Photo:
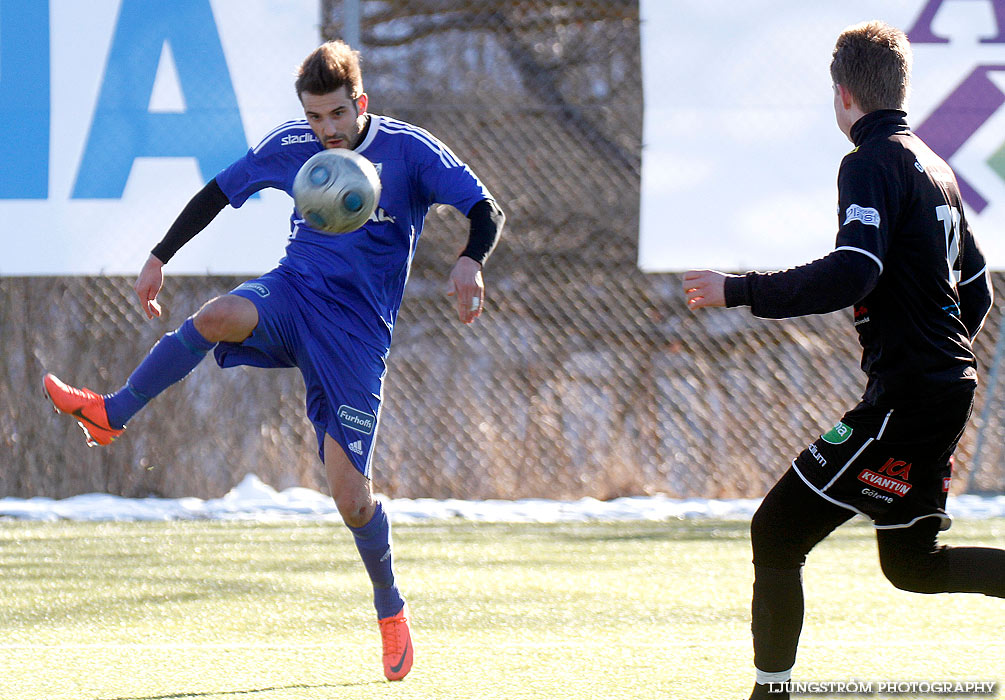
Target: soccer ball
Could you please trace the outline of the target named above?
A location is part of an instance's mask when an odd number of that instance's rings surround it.
[[[327,149],[313,156],[305,162],[296,175],[293,185],[293,196],[297,209],[310,227],[324,233],[339,234],[357,230],[371,217],[379,201],[382,186],[374,165],[364,157],[352,151],[344,149]]]

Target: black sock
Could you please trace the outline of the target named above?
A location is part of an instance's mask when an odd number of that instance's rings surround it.
[[[754,649],[754,663],[757,669],[764,672],[773,673],[789,670],[794,666],[797,648],[803,620],[804,604],[801,576],[801,569],[776,569],[755,565],[755,579],[753,587],[752,616],[752,629]]]

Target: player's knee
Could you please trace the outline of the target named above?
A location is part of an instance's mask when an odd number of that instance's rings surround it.
[[[198,311],[193,319],[196,329],[208,342],[219,342],[224,341],[239,342],[247,338],[257,325],[258,317],[254,304],[246,299],[233,295],[224,295],[209,302]]]
[[[798,545],[797,538],[793,532],[785,528],[780,527],[778,522],[768,510],[762,506],[755,513],[751,520],[750,531],[754,565],[780,569],[799,569],[805,562],[805,554]]]
[[[750,527],[751,544],[755,552],[766,544],[773,538],[773,531],[770,520],[765,513],[763,508],[759,508],[752,517]]]
[[[348,526],[354,528],[362,527],[368,523],[374,515],[376,503],[368,489],[360,488],[354,488],[352,483],[341,482],[334,484],[332,496],[344,523]]]
[[[886,578],[897,588],[904,591],[927,594],[941,593],[946,589],[940,584],[936,575],[938,553],[919,553],[889,549],[881,550],[880,557],[881,568]]]
[[[349,498],[340,498],[336,497],[336,505],[343,520],[346,525],[353,528],[359,528],[364,526],[369,523],[374,514],[375,506],[372,500],[359,499],[355,497]]]

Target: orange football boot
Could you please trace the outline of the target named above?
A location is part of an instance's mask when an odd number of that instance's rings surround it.
[[[75,419],[83,431],[88,446],[108,445],[124,432],[124,428],[115,429],[109,425],[103,397],[87,388],[78,389],[65,384],[52,374],[48,372],[43,379],[43,388],[55,410],[69,415]]]
[[[413,662],[413,649],[408,618],[409,612],[407,602],[396,615],[378,620],[382,639],[384,673],[388,680],[395,681],[403,679],[410,672]]]

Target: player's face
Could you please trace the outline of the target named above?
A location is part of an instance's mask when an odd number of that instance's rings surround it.
[[[306,117],[315,135],[326,149],[339,148],[351,149],[357,144],[365,121],[363,117],[366,111],[367,97],[364,92],[354,101],[349,96],[347,87],[343,86],[336,91],[320,95],[303,91],[300,96]]]

